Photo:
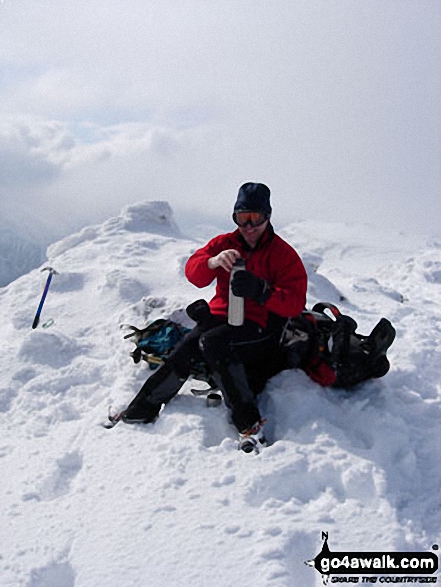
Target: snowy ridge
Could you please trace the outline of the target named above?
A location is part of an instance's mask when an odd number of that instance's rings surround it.
[[[47,263],[60,272],[53,280],[40,323],[55,320],[49,328],[30,329],[47,274],[35,270],[0,290],[0,317],[3,327],[0,359],[1,485],[0,585],[8,587],[156,587],[185,585],[219,587],[248,583],[256,587],[318,586],[323,581],[317,572],[303,564],[321,549],[321,531],[328,531],[332,550],[415,551],[428,549],[440,539],[440,397],[441,245],[435,241],[378,234],[371,229],[298,222],[280,232],[304,257],[310,277],[308,306],[318,301],[333,301],[358,321],[360,332],[367,333],[383,315],[389,318],[397,329],[397,339],[389,353],[392,369],[384,379],[369,382],[353,393],[319,388],[301,372],[285,371],[273,379],[260,399],[271,443],[259,456],[239,454],[225,408],[207,409],[204,398],[191,395],[189,381],[152,426],[118,426],[110,432],[100,427],[110,403],[116,408],[128,403],[150,372],[144,365],[134,365],[128,354],[133,347],[119,327],[124,323],[139,325],[164,315],[185,321],[184,307],[198,297],[209,298],[213,289],[197,290],[187,282],[182,272],[187,258],[200,244],[181,235],[167,203],[149,202],[127,207],[119,216],[99,226],[90,227],[49,247]]]

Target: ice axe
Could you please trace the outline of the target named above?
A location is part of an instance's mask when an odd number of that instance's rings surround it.
[[[41,312],[46,298],[53,275],[59,273],[51,267],[46,267],[41,270],[44,271],[49,271],[49,273],[45,286],[34,320],[32,327],[34,330],[38,326],[40,319]]]

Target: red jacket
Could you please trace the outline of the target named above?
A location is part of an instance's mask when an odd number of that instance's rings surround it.
[[[280,237],[275,232],[270,224],[268,228],[255,249],[251,249],[240,234],[239,230],[215,237],[190,257],[185,268],[186,277],[194,285],[201,288],[210,285],[215,278],[217,282],[215,295],[209,303],[212,314],[226,317],[228,312],[229,284],[230,273],[222,268],[212,270],[207,267],[208,259],[227,249],[236,249],[246,261],[246,270],[267,281],[273,289],[271,295],[263,305],[249,298],[245,298],[245,318],[253,321],[265,328],[267,324],[269,311],[284,317],[295,317],[304,310],[306,301],[307,277],[303,263],[294,249]]]

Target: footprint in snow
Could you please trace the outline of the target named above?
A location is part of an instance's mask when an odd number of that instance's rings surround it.
[[[63,272],[56,276],[51,285],[51,293],[65,293],[83,290],[85,282],[85,277],[83,273],[74,272],[70,272],[66,273]]]
[[[9,388],[0,388],[0,412],[8,412],[10,409],[13,400],[18,394],[17,390]]]
[[[249,505],[260,508],[265,502],[274,502],[287,503],[293,500],[302,503],[306,503],[316,499],[327,490],[331,490],[337,499],[342,500],[345,496],[341,476],[341,472],[330,464],[325,463],[321,466],[314,469],[309,468],[308,461],[302,458],[268,475],[261,475],[251,483],[246,495],[246,500]]]
[[[68,337],[60,333],[51,333],[44,331],[34,331],[30,333],[21,346],[19,353],[20,359],[33,363],[49,366],[55,368],[60,368],[69,365],[76,357],[81,355],[87,350],[85,346],[80,344],[75,340]]]
[[[27,587],[74,587],[75,583],[75,573],[69,562],[61,560],[55,561],[43,567],[35,568],[31,571]]]
[[[82,455],[77,451],[71,453],[67,453],[57,461],[55,468],[51,474],[37,486],[37,491],[28,493],[23,496],[24,501],[36,500],[37,501],[50,501],[68,493],[72,482],[80,471],[83,463]]]

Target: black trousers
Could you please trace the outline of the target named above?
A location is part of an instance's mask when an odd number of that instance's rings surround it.
[[[261,419],[257,404],[256,397],[263,389],[267,380],[284,368],[278,342],[278,333],[264,329],[255,323],[247,320],[242,326],[231,326],[214,317],[208,328],[197,325],[172,352],[164,365],[157,370],[147,381],[140,394],[144,393],[144,399],[149,400],[156,405],[168,402],[179,390],[185,381],[192,373],[196,365],[205,362],[213,379],[222,391],[226,405],[231,409],[233,422],[240,432],[245,431]],[[170,371],[177,376],[163,376]]]

